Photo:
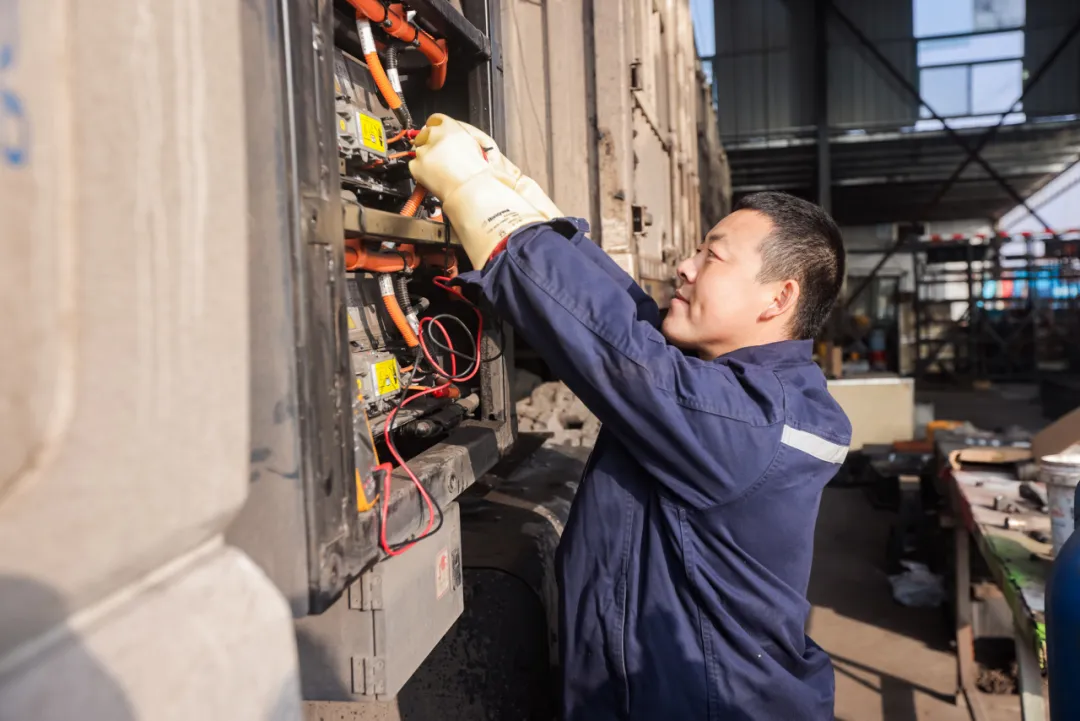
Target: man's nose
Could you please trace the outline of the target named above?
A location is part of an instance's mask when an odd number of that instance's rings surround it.
[[[680,262],[676,269],[677,273],[684,283],[695,283],[697,270],[693,255]]]

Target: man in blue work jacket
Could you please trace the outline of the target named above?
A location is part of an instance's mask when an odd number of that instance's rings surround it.
[[[850,439],[850,423],[827,391],[824,375],[811,360],[811,342],[831,311],[843,280],[844,256],[839,228],[814,204],[779,193],[754,194],[709,232],[695,255],[677,267],[682,283],[661,326],[657,307],[623,270],[584,235],[584,222],[567,220],[535,184],[502,156],[489,137],[444,115],[435,115],[417,138],[412,175],[437,196],[475,270],[465,275],[602,421],[603,427],[578,490],[558,553],[563,716],[569,721],[640,720],[764,720],[832,719],[834,682],[829,657],[804,634],[814,527],[821,491],[843,461]]]

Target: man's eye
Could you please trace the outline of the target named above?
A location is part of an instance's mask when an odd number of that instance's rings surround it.
[[[708,259],[711,260],[721,261],[721,263],[723,259],[718,256],[715,252],[711,251],[709,251],[708,255]]]

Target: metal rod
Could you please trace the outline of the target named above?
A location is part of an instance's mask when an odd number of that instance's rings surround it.
[[[828,213],[832,213],[832,180],[828,91],[828,62],[827,29],[829,0],[815,0],[814,8],[815,56],[815,97],[817,132],[817,184],[818,204]]]
[[[881,269],[892,257],[903,244],[909,240],[909,235],[899,234],[897,240],[883,253],[881,257],[869,273],[850,294],[844,303],[843,308],[846,311],[870,284],[872,280]],[[917,238],[910,238],[912,242],[917,241]]]
[[[975,721],[984,721],[988,716],[979,696],[976,684],[976,671],[974,654],[973,610],[971,596],[969,536],[968,531],[961,518],[956,518],[954,534],[956,626],[955,634],[958,674],[958,691],[966,700],[971,718]],[[954,508],[959,508],[959,503],[954,501]]]
[[[965,269],[966,275],[968,310],[967,308],[968,324],[967,353],[968,375],[972,377],[978,377],[976,358],[978,351],[976,340],[975,325],[981,318],[977,319],[976,303],[974,285],[973,269],[974,257],[973,246],[969,243],[966,247],[965,257],[966,263]]]
[[[997,57],[991,60],[945,62],[918,66],[920,70],[925,69],[971,68],[977,66],[998,64],[1008,62],[1022,61],[1024,58],[1023,54],[1015,56],[1005,56]],[[984,113],[987,115],[991,115],[995,113]],[[967,117],[967,115],[963,115],[958,117]]]
[[[922,335],[922,320],[920,316],[922,311],[921,284],[920,280],[923,274],[921,266],[921,260],[917,252],[911,251],[914,287],[913,300],[913,309],[915,332],[914,373],[917,382],[923,380],[923,369],[921,361]]]
[[[1014,626],[1014,641],[1018,670],[1018,684],[1021,701],[1021,716],[1023,721],[1044,721],[1046,717],[1046,705],[1042,690],[1042,675],[1039,661],[1029,637]]]

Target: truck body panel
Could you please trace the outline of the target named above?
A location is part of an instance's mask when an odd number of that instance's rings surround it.
[[[703,235],[702,183],[710,194],[708,222],[714,224],[730,205],[730,184],[715,121],[715,111],[695,53],[689,4],[681,0],[635,0],[574,3],[562,0],[538,4],[523,0],[501,0],[507,111],[505,153],[542,186],[564,213],[589,220],[592,238],[665,307],[673,287],[675,263],[690,254]]]
[[[238,550],[224,547],[221,533],[245,501],[249,479],[248,217],[241,54],[241,3],[230,0],[168,0],[158,3],[110,0],[92,6],[51,1],[4,3],[0,55],[5,114],[0,172],[0,214],[4,215],[0,292],[8,330],[0,360],[0,684],[0,717],[51,719],[291,718],[296,713],[297,663],[288,608],[262,571]]]
[[[552,671],[554,574],[551,561],[567,500],[545,516],[542,499],[512,511],[530,525],[518,536],[506,514],[513,497],[489,493],[490,472],[515,443],[512,334],[484,304],[477,374],[397,419],[402,459],[385,472],[389,447],[381,432],[418,376],[420,356],[381,307],[390,275],[396,301],[423,317],[455,316],[471,340],[472,309],[437,288],[432,275],[449,272],[454,254],[435,199],[425,198],[415,220],[397,214],[412,182],[386,147],[366,150],[355,130],[373,124],[390,138],[400,116],[374,92],[351,0],[167,0],[151,5],[125,0],[86,5],[11,0],[0,7],[0,90],[4,92],[0,203],[6,221],[0,279],[9,340],[0,366],[0,716],[50,718],[296,718],[300,712],[300,666],[327,663],[343,688],[303,683],[309,716],[328,704],[353,718],[376,717],[462,610],[497,573],[505,597],[538,596],[520,615],[533,641],[550,643],[540,670]],[[710,97],[696,65],[687,0],[548,0],[414,0],[414,27],[447,42],[450,53],[445,87],[429,87],[429,62],[402,46],[401,93],[417,121],[439,110],[486,130],[566,213],[590,220],[595,240],[664,306],[673,286],[673,264],[699,241],[705,204],[698,189],[731,187],[701,174],[723,172]],[[383,609],[355,608],[352,591],[382,574],[407,599]],[[473,615],[430,656],[437,663],[470,657],[451,647],[481,643],[487,623]],[[386,562],[387,550],[432,526],[445,522],[415,553]],[[350,254],[400,254],[402,268],[380,271],[349,260]],[[479,481],[488,503],[458,517],[458,497]],[[481,555],[472,567],[466,553],[497,527],[500,553]],[[445,260],[407,269],[406,251],[442,254]],[[436,679],[445,699],[452,670],[427,668],[417,679]],[[343,90],[343,66],[363,88],[362,94]],[[490,616],[502,603],[484,596],[476,605]],[[296,649],[297,629],[320,640]],[[379,25],[383,51],[393,42]]]

